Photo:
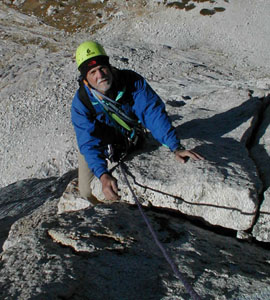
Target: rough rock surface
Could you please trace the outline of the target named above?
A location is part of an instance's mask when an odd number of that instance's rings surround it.
[[[77,176],[77,171],[75,170],[67,173],[60,178],[54,177],[43,179],[38,179],[36,178],[19,181],[0,190],[0,205],[1,209],[0,218],[0,250],[2,250],[2,246],[8,235],[9,230],[12,224],[18,219],[31,213],[45,202],[60,197],[65,190],[68,183]]]
[[[269,128],[270,120],[270,107],[269,105],[270,101],[270,97],[267,97],[268,105],[261,115],[261,123],[258,131],[255,137],[255,146],[251,150],[251,154],[253,158],[256,163],[261,177],[263,182],[264,188],[264,193],[262,194],[261,205],[259,211],[258,219],[256,224],[253,230],[253,234],[259,241],[270,242],[270,233],[269,229],[270,213],[270,179],[269,175],[270,165],[270,126]]]
[[[123,203],[115,203],[111,205],[102,204],[81,211],[57,214],[58,199],[47,201],[31,214],[18,220],[12,227],[3,248],[0,275],[1,289],[0,294],[2,299],[8,300],[13,299],[21,300],[34,299],[153,299],[191,299],[180,280],[174,276],[170,267],[155,244],[137,208]],[[238,241],[232,237],[219,235],[194,225],[179,217],[147,210],[145,212],[164,247],[188,281],[203,299],[262,299],[269,294],[270,274],[270,258],[269,253],[257,246]]]
[[[170,115],[183,116],[186,122],[176,121],[174,122],[185,146],[189,149],[193,148],[207,159],[199,162],[190,161],[183,165],[176,162],[173,157],[165,147],[161,147],[154,142],[144,148],[141,154],[135,155],[125,163],[131,176],[132,186],[140,197],[154,206],[178,210],[186,214],[201,217],[209,223],[237,230],[246,230],[252,228],[259,204],[258,195],[261,191],[262,186],[257,174],[254,162],[249,158],[249,154],[245,146],[244,136],[250,129],[253,117],[258,113],[261,103],[259,98],[244,99],[245,93],[241,102],[241,92],[227,90],[230,100],[223,106],[219,99],[224,95],[224,91],[216,91],[216,100],[206,104],[202,113],[202,104],[205,100],[197,101],[195,109],[192,102],[185,101],[179,109],[175,100],[173,110],[168,104],[168,111]],[[125,185],[120,185],[123,201],[133,202],[129,194]],[[103,195],[95,194],[95,187],[100,182],[93,182],[94,195],[99,199]],[[119,169],[113,173],[118,178]],[[193,116],[194,120],[189,120],[189,115]]]
[[[82,209],[88,208],[92,204],[86,199],[81,197],[79,192],[78,185],[78,178],[74,178],[68,185],[64,192],[60,198],[58,205],[58,213],[60,214],[64,212],[75,211]]]
[[[143,75],[164,100],[170,117],[183,143],[189,148],[194,148],[207,158],[203,162],[190,161],[183,165],[177,163],[167,149],[158,144],[150,135],[143,150],[124,160],[129,179],[161,241],[181,271],[203,299],[270,299],[269,283],[270,263],[269,250],[270,214],[269,187],[269,111],[270,73],[269,53],[270,37],[269,15],[270,4],[269,0],[207,1],[189,1],[189,8],[194,4],[195,9],[178,9],[177,3],[167,1],[89,1],[99,7],[95,12],[95,26],[90,25],[83,30],[76,28],[76,18],[82,17],[72,1],[57,1],[57,8],[50,18],[54,25],[75,28],[76,35],[46,25],[46,20],[22,14],[15,10],[34,1],[4,1],[9,7],[0,2],[0,78],[0,168],[1,242],[0,299],[72,299],[76,300],[95,299],[190,299],[181,282],[177,280],[154,243],[123,181],[117,166],[112,173],[118,178],[122,202],[109,205],[100,204],[94,207],[86,200],[78,197],[76,186],[77,151],[75,138],[70,119],[70,103],[76,89],[77,72],[73,54],[78,44],[90,37],[104,44],[114,67],[132,69]],[[206,223],[234,229],[226,232],[231,236],[217,234],[204,227]],[[195,225],[183,219],[183,213],[204,222]],[[51,2],[39,0],[46,14]],[[95,195],[100,196],[98,181],[93,181]],[[236,240],[235,236],[249,239],[253,244]],[[202,9],[211,12],[211,16],[202,15]],[[73,10],[62,14],[68,6]],[[265,244],[253,241],[252,236]]]
[[[153,8],[154,13],[150,14],[151,26],[140,27],[145,22],[143,17],[139,17],[140,22],[124,30],[123,26],[128,15],[116,19],[99,31],[96,36],[103,42],[111,58],[112,64],[120,68],[131,68],[144,75],[165,102],[169,114],[183,143],[188,148],[193,148],[206,157],[205,161],[195,163],[191,161],[184,165],[177,164],[169,152],[150,138],[143,152],[126,163],[133,178],[133,185],[139,196],[143,194],[145,203],[158,207],[176,210],[186,214],[204,219],[207,223],[237,230],[251,230],[256,220],[264,187],[254,161],[250,157],[247,145],[254,134],[261,110],[264,106],[263,97],[269,92],[270,82],[269,77],[262,75],[267,69],[251,67],[251,63],[234,65],[235,61],[228,61],[228,54],[203,48],[180,49],[176,44],[172,43],[172,36],[167,40],[171,43],[146,44],[141,41],[141,37],[148,33],[148,40],[154,37],[158,25],[153,21],[160,19],[164,12]],[[70,102],[76,88],[76,68],[72,58],[73,49],[89,35],[81,33],[75,37],[40,24],[38,20],[13,12],[8,15],[6,6],[1,6],[3,10],[1,16],[4,35],[2,54],[4,58],[1,88],[1,123],[4,127],[0,151],[3,155],[1,162],[1,169],[6,175],[1,177],[3,185],[28,177],[37,177],[58,176],[77,166],[76,143],[70,120]],[[124,201],[133,202],[124,185],[121,189]],[[183,15],[179,11],[167,8],[167,12],[177,15]],[[133,29],[136,33],[133,40],[123,38],[131,35]],[[208,26],[209,19],[200,19],[197,21]],[[237,51],[241,45],[237,43],[237,48],[232,47],[229,51]],[[34,26],[35,30],[28,32],[27,26]],[[14,18],[14,25],[9,27]],[[220,23],[225,22],[221,16]],[[261,55],[265,53],[260,47]],[[111,32],[115,33],[112,39]]]

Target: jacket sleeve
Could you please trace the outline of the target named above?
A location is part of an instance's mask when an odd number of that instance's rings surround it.
[[[172,125],[170,120],[165,109],[165,105],[158,95],[154,91],[146,81],[146,80],[141,77],[140,79],[135,82],[136,89],[133,95],[134,101],[134,112],[145,127],[150,130],[154,138],[164,145],[168,147],[173,152],[179,145],[179,140],[177,137],[175,129]]]
[[[94,136],[94,132],[96,128],[96,120],[90,120],[87,108],[83,105],[79,99],[77,91],[72,102],[71,113],[71,118],[72,122],[75,132],[80,153],[84,156],[87,163],[90,169],[96,177],[100,178],[101,175],[108,172],[106,159],[103,154],[103,150],[101,147],[102,142],[100,138]]]

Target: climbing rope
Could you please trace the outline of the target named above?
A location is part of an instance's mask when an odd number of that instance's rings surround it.
[[[131,187],[126,175],[126,173],[123,166],[123,164],[120,160],[119,166],[128,187],[131,192],[135,202],[136,203],[143,218],[148,227],[148,228],[152,235],[157,245],[160,249],[165,258],[170,265],[172,269],[175,274],[182,282],[184,286],[190,295],[192,300],[201,300],[201,298],[187,281],[184,276],[180,272],[175,264],[172,260],[167,253],[165,249],[158,239],[158,238],[147,217],[146,216],[138,199]]]

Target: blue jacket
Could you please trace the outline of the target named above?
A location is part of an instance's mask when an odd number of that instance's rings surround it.
[[[125,87],[124,96],[118,101],[121,105],[122,110],[128,115],[135,117],[139,120],[144,127],[150,130],[154,138],[162,144],[167,146],[173,152],[179,145],[179,140],[176,136],[176,132],[170,121],[165,110],[165,106],[161,99],[153,90],[143,77],[133,71],[125,70],[114,70],[114,89],[120,91]],[[108,172],[105,152],[108,144],[114,144],[120,142],[119,139],[124,138],[119,136],[113,123],[94,97],[89,88],[85,86],[88,95],[95,109],[96,113],[95,119],[89,116],[89,111],[79,98],[79,92],[77,91],[72,102],[71,113],[71,117],[76,135],[79,151],[83,154],[88,165],[92,172],[99,178],[103,174]]]

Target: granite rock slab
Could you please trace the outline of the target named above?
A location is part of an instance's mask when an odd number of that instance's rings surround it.
[[[177,101],[171,102],[171,106],[167,104],[169,116],[182,116],[173,122],[176,128],[181,141],[187,149],[192,149],[205,157],[204,161],[194,161],[190,160],[185,164],[178,163],[170,151],[156,142],[150,134],[142,150],[129,156],[124,162],[132,188],[144,205],[150,205],[161,208],[177,211],[190,216],[201,218],[210,224],[237,230],[247,230],[253,226],[259,205],[259,195],[262,190],[262,183],[258,174],[254,161],[250,158],[246,143],[252,133],[256,119],[262,106],[262,100],[258,98],[248,98],[246,92],[232,89],[226,91],[228,97],[225,97],[225,93],[215,92],[216,97],[212,97],[208,102],[203,98],[197,98],[192,101],[187,100],[184,105],[177,107]],[[116,167],[112,173],[119,181],[119,187],[123,202],[134,203],[131,194],[121,179],[120,169]],[[98,180],[93,180],[92,185],[93,195],[101,201],[105,201]],[[221,97],[227,100],[222,102]]]
[[[19,220],[13,224],[1,255],[0,281],[1,285],[1,299],[15,299],[19,300],[36,299],[113,299],[191,299],[181,281],[177,279],[152,238],[137,208],[129,204],[119,203],[108,205],[102,204],[75,212],[57,214],[58,199],[46,202],[31,214]],[[205,229],[196,226],[182,218],[145,209],[145,212],[160,241],[185,278],[203,299],[264,299],[259,297],[269,295],[270,261],[269,253],[255,245],[237,241],[234,237],[222,236]]]

